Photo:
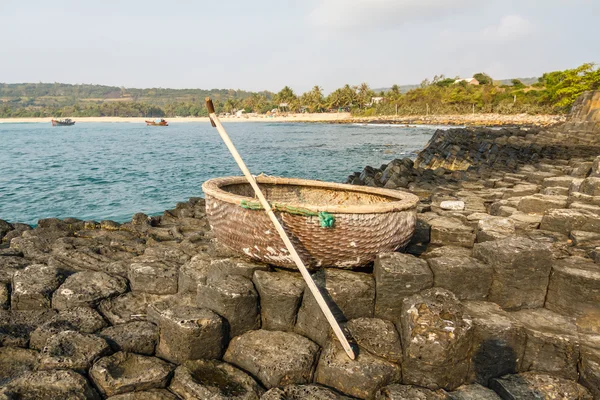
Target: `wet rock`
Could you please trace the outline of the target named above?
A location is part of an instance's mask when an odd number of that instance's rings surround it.
[[[600,397],[600,349],[596,349],[589,347],[581,347],[581,358],[579,370],[580,376],[579,383],[590,390],[595,399]]]
[[[26,373],[36,370],[39,364],[39,353],[35,351],[20,348],[10,347],[0,347],[0,387],[4,386],[11,381]]]
[[[33,264],[19,271],[16,271],[13,277],[11,300],[11,308],[15,310],[21,310],[51,308],[51,298],[52,294],[60,285],[64,278],[56,268],[41,264]]]
[[[440,217],[430,221],[431,231],[430,243],[443,246],[449,245],[453,245],[467,247],[472,247],[475,240],[475,235],[472,228],[463,224],[460,220],[453,218]]]
[[[568,379],[577,379],[578,375],[577,368],[577,363],[580,355],[579,342],[577,335],[577,328],[573,320],[545,309],[536,309],[532,310],[522,310],[510,314],[524,326],[527,334],[526,347],[521,368],[523,371],[534,370],[548,373]]]
[[[365,352],[360,352],[355,360],[351,360],[347,355],[339,342],[332,337],[322,351],[315,373],[315,382],[334,388],[345,394],[363,399],[372,398],[379,389],[392,383],[400,382],[402,375],[400,366]]]
[[[464,305],[465,311],[473,320],[473,341],[471,361],[468,381],[477,382],[487,387],[490,379],[519,371],[523,359],[527,336],[526,332],[522,324],[518,322],[508,313],[494,303],[478,301],[466,301]]]
[[[375,282],[370,274],[331,269],[324,269],[314,274],[313,278],[330,308],[337,321],[342,322],[355,318],[373,316],[375,297]],[[328,322],[307,286],[304,292],[302,303],[298,313],[295,332],[307,337],[320,345],[326,344],[330,329]]]
[[[67,331],[76,331],[84,333],[93,333],[101,329],[106,326],[106,321],[100,316],[98,312],[93,309],[85,307],[77,307],[70,309],[61,311],[49,320],[38,327],[31,333],[29,346],[34,349],[42,350],[45,345],[47,340],[54,335],[60,332]]]
[[[209,258],[202,254],[193,257],[191,260],[186,263],[179,269],[178,288],[179,292],[184,293],[196,293],[198,284],[206,284],[209,269],[211,264]]]
[[[469,351],[471,347],[473,338],[473,328],[471,319],[464,313],[463,307],[454,294],[445,289],[433,288],[407,298],[403,302],[399,330],[402,341],[404,357],[402,366],[404,383],[419,385],[435,390],[441,388],[451,390],[465,383],[469,367]],[[452,368],[447,367],[452,364]]]
[[[358,318],[350,321],[346,324],[346,328],[360,348],[365,350],[376,356],[383,358],[394,363],[401,364],[402,354],[402,350],[400,338],[395,326],[392,322],[376,318]]]
[[[452,291],[460,300],[480,300],[485,299],[488,295],[492,281],[492,268],[488,265],[481,263],[476,258],[461,256],[463,257],[437,257],[428,259],[428,263],[434,277],[434,286],[444,288]]]
[[[175,374],[169,388],[181,398],[185,400],[205,399],[224,400],[232,399],[241,400],[258,400],[264,391],[248,374],[226,363],[215,360],[197,360],[193,361],[187,361],[175,370]]]
[[[470,385],[464,385],[458,388],[453,392],[449,393],[449,398],[453,400],[502,400],[495,392],[485,387],[478,384],[472,384]]]
[[[350,398],[339,394],[332,390],[322,386],[314,384],[308,384],[306,385],[289,385],[282,388],[273,388],[266,392],[261,398],[261,400],[350,400]]]
[[[156,294],[175,294],[178,290],[178,269],[170,266],[162,262],[152,260],[148,262],[135,262],[130,265],[128,271],[128,277],[132,291]]]
[[[490,217],[479,221],[477,228],[476,235],[477,242],[480,243],[488,241],[501,239],[515,234],[515,224],[510,218],[494,217]]]
[[[73,331],[64,331],[56,334],[48,339],[40,355],[40,369],[48,370],[53,369],[73,369],[84,373],[96,359],[110,353],[110,349],[106,341],[99,337],[93,335],[80,333]]]
[[[600,310],[600,266],[586,259],[578,257],[570,257],[565,259],[555,261],[553,265],[549,283],[545,306],[548,309],[561,314],[572,316],[582,316]]]
[[[111,356],[102,358],[94,364],[89,373],[94,382],[104,395],[108,396],[135,391],[159,388],[165,388],[173,372],[174,366],[155,357],[144,356],[132,353],[119,352]]]
[[[551,267],[551,253],[547,244],[525,238],[510,237],[505,239],[476,244],[473,251],[473,256],[493,267],[493,279],[488,299],[506,309],[534,308],[543,306]]]
[[[434,391],[424,388],[410,385],[392,384],[381,389],[377,394],[375,398],[377,400],[448,400],[449,398],[447,393],[442,389]]]
[[[0,345],[5,346],[27,347],[29,343],[31,333],[39,326],[43,324],[50,319],[57,313],[53,310],[38,310],[10,311],[0,310]]]
[[[375,280],[376,291],[375,312],[376,317],[385,319],[397,322],[399,318],[399,312],[403,299],[422,290],[433,286],[433,275],[426,261],[410,255],[399,253],[384,253],[377,256],[375,260],[373,273]]]
[[[260,270],[254,272],[253,282],[259,295],[260,301],[261,323],[262,329],[284,331],[293,331],[304,290],[304,282],[300,274],[282,271],[276,272],[268,272]]]
[[[539,194],[522,197],[518,205],[518,211],[525,213],[531,213],[542,214],[546,211],[552,209],[559,209],[567,207],[567,196],[555,196]]]
[[[596,214],[586,210],[562,209],[564,210],[551,210],[545,213],[541,222],[540,229],[557,232],[567,235],[574,230],[594,232],[600,233],[600,222]]]
[[[85,271],[76,273],[68,277],[62,285],[53,293],[52,304],[53,308],[61,310],[76,307],[96,307],[101,300],[112,297],[125,292],[127,289],[127,283],[125,279],[121,277],[112,276],[102,272],[97,272]]]
[[[150,389],[150,390],[131,392],[108,397],[107,400],[177,400],[180,398],[175,395],[169,391],[165,389]]]
[[[118,296],[102,300],[99,305],[98,309],[111,324],[114,325],[130,322],[136,320],[145,320],[147,307],[156,297],[142,293],[129,292]]]
[[[594,400],[588,390],[575,382],[550,375],[533,372],[526,372],[515,375],[507,375],[497,379],[492,380],[491,387],[502,399],[530,399],[535,400],[540,399],[565,399]]]
[[[35,400],[38,399],[58,399],[81,400],[100,400],[100,396],[88,381],[83,376],[76,372],[71,370],[50,370],[27,373],[9,383],[4,389],[4,394],[9,399]]]
[[[311,383],[319,348],[315,343],[297,334],[285,332],[259,330],[248,332],[232,339],[224,356],[224,360],[241,368],[253,375],[268,389],[273,387],[291,384]]]
[[[198,283],[197,294],[197,306],[200,308],[205,308],[213,311],[226,319],[229,325],[229,330],[230,338],[251,330],[260,328],[260,315],[258,307],[258,295],[251,281],[243,276],[228,276],[213,280],[207,280],[206,284]]]
[[[153,355],[159,335],[158,327],[154,324],[146,321],[135,321],[127,323],[113,326],[104,329],[97,334],[102,337],[110,346],[113,351],[122,351],[148,355]]]
[[[151,306],[154,310],[150,316],[151,321],[158,325],[160,332],[159,341],[156,350],[157,355],[172,362],[179,364],[187,360],[221,358],[228,338],[225,324],[221,317],[210,310],[184,305],[172,306],[167,302],[159,302]]]

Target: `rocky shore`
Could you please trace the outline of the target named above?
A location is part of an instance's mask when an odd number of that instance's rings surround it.
[[[595,108],[600,92],[583,95],[567,123],[550,129],[463,129],[437,133],[416,160],[395,160],[379,168],[368,167],[348,178],[350,183],[408,190],[420,197],[416,233],[404,252],[380,254],[370,267],[357,272],[332,268],[314,272],[314,279],[336,306],[336,314],[359,354],[352,362],[338,343],[299,274],[248,261],[218,244],[208,226],[203,199],[193,198],[156,218],[137,213],[129,223],[44,219],[35,227],[0,220],[0,399],[351,399],[600,399],[600,156],[600,112]]]

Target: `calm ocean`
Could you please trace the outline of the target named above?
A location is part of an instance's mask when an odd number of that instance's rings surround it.
[[[241,174],[215,129],[206,123],[175,123],[168,127],[149,127],[135,123],[83,123],[68,127],[51,127],[49,123],[15,124],[2,123],[0,129],[0,219],[36,225],[38,219],[50,217],[126,221],[137,211],[155,215],[190,197],[202,196],[201,185],[208,178]],[[400,126],[285,123],[225,123],[225,127],[252,173],[342,182],[354,171],[360,171],[366,165],[377,167],[395,158],[412,157],[425,145],[437,127],[406,127]]]

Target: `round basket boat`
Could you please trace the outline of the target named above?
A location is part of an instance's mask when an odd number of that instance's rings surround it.
[[[301,258],[308,268],[323,267],[355,268],[372,262],[378,253],[393,251],[407,244],[414,232],[416,220],[416,208],[418,197],[409,193],[393,190],[300,179],[258,176],[256,181],[272,207]],[[296,268],[290,255],[269,218],[255,198],[252,188],[244,177],[225,177],[207,180],[202,186],[206,199],[207,217],[218,241],[230,248],[256,260],[281,267]]]

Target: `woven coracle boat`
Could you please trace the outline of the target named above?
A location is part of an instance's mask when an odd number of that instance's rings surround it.
[[[406,245],[415,231],[417,196],[402,191],[300,179],[259,176],[255,179],[280,221],[298,253],[308,268],[324,267],[353,268],[362,266],[372,261],[378,253],[393,251]],[[230,248],[258,261],[286,268],[296,268],[294,263],[272,223],[254,196],[253,190],[244,177],[225,177],[207,180],[202,187],[205,194],[207,217],[218,241]]]

